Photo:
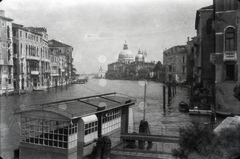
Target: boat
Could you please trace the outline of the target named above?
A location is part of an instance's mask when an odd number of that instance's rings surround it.
[[[228,117],[232,117],[235,115],[233,113],[227,112],[216,111],[218,110],[215,111],[218,118],[219,117],[224,118]]]
[[[46,89],[47,88],[39,87],[35,87],[34,86],[33,91],[45,91]]]
[[[211,115],[211,114],[215,112],[210,109],[200,109],[197,107],[192,108],[194,109],[189,109],[189,115]]]
[[[76,84],[84,84],[89,80],[85,79],[78,79],[73,83]]]
[[[189,112],[189,105],[183,101],[182,100],[179,104],[179,112]]]
[[[47,90],[47,87],[41,86],[35,86],[31,89],[34,91],[43,91]]]

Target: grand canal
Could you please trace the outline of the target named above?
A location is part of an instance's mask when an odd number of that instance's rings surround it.
[[[133,109],[134,118],[134,122],[139,123],[143,116],[143,112],[140,108],[141,102],[143,101],[144,91],[144,81],[125,81],[117,80],[91,79],[85,84],[76,84],[62,87],[54,88],[44,91],[37,91],[24,94],[20,95],[8,96],[4,96],[0,97],[1,133],[1,149],[0,153],[3,158],[13,158],[13,150],[18,148],[20,132],[19,117],[20,116],[14,115],[14,110],[20,107],[23,108],[28,105],[44,103],[54,101],[81,97],[100,94],[105,93],[115,92],[125,94],[133,97],[137,99],[137,102]],[[146,120],[152,125],[165,126],[178,128],[180,126],[186,126],[190,121],[195,120],[199,120],[202,122],[208,122],[210,117],[206,117],[190,116],[185,113],[180,113],[176,105],[175,106],[167,107],[167,114],[163,116],[163,86],[161,83],[149,82],[147,84],[147,91],[146,99],[147,103],[146,116]],[[180,100],[187,100],[187,95],[186,88],[180,89],[182,88],[177,88],[177,94],[175,98],[182,98]]]

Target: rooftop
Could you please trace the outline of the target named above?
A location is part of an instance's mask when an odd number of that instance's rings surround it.
[[[72,46],[62,43],[53,39],[49,41],[49,47],[72,47]]]
[[[69,119],[74,119],[86,116],[93,114],[95,114],[98,112],[102,112],[116,108],[128,105],[132,105],[135,104],[135,98],[130,97],[122,94],[113,93],[110,93],[106,94],[102,94],[98,95],[79,98],[66,100],[59,101],[48,103],[33,105],[21,107],[19,109],[15,110],[15,114],[23,114],[31,112],[40,111],[47,113],[47,112],[56,114],[60,115]]]

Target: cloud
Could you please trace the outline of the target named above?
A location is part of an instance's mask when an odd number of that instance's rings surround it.
[[[114,34],[110,32],[107,32],[104,31],[100,32],[96,34],[93,33],[89,34],[89,33],[84,35],[84,40],[87,41],[92,41],[105,40],[109,40],[115,38]]]

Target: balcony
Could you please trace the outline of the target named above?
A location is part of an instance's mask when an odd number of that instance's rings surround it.
[[[229,61],[237,61],[237,51],[224,51],[223,60],[224,62]]]
[[[39,75],[39,71],[31,71],[31,75]]]
[[[40,59],[40,57],[35,56],[31,56],[29,55],[25,57],[29,60],[35,60],[39,61]]]
[[[51,76],[59,76],[59,74],[57,73],[51,73]]]
[[[45,62],[50,62],[50,59],[46,58],[42,58],[41,60]]]

